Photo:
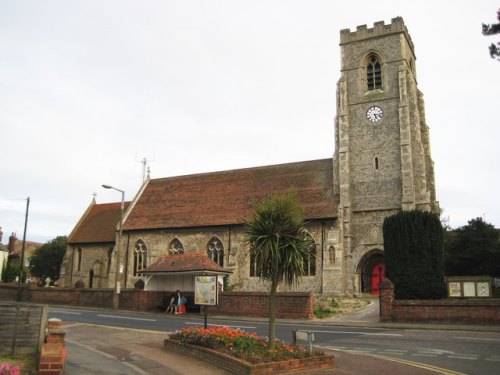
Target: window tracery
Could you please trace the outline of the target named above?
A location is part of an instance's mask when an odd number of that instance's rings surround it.
[[[170,243],[168,250],[168,254],[174,255],[175,254],[184,254],[184,249],[182,244],[180,240],[176,238],[174,238]]]
[[[224,265],[224,248],[222,243],[219,238],[218,238],[214,236],[210,240],[207,245],[207,254],[209,258],[210,258],[219,265],[223,267]]]

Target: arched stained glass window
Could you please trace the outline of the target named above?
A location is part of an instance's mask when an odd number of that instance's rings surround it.
[[[82,249],[80,248],[78,248],[77,253],[77,272],[79,272],[81,271],[82,261]]]
[[[219,238],[218,238],[214,236],[210,240],[207,245],[207,254],[209,258],[210,258],[219,265],[223,267],[224,265],[224,248],[222,243]]]
[[[170,244],[168,248],[168,254],[184,254],[184,249],[182,244],[180,240],[176,238],[174,238],[170,243]]]
[[[134,263],[133,276],[137,276],[139,270],[144,269],[147,265],[147,248],[143,240],[138,240],[135,245],[134,250]]]
[[[316,273],[316,246],[313,240],[311,239],[313,244],[309,249],[309,256],[305,258],[304,259],[304,275],[307,276],[314,276]]]

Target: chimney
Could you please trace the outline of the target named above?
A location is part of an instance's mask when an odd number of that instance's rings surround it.
[[[10,237],[9,238],[8,248],[10,254],[11,253],[15,250],[16,241],[17,241],[16,233],[12,233]]]

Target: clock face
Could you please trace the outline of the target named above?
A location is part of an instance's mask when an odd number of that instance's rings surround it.
[[[383,117],[383,109],[377,106],[371,106],[367,111],[366,115],[367,119],[371,122],[376,122],[380,121]]]

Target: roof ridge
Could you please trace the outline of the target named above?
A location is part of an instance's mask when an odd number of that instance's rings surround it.
[[[279,167],[284,166],[289,166],[309,163],[325,161],[329,161],[333,159],[331,157],[327,158],[315,159],[308,160],[273,164],[251,167],[237,168],[217,171],[205,172],[194,173],[167,177],[163,177],[151,179],[152,182],[157,182],[165,180],[180,179],[190,177],[198,177],[221,174],[225,174],[237,172],[241,171],[258,170],[262,170],[266,169]]]

